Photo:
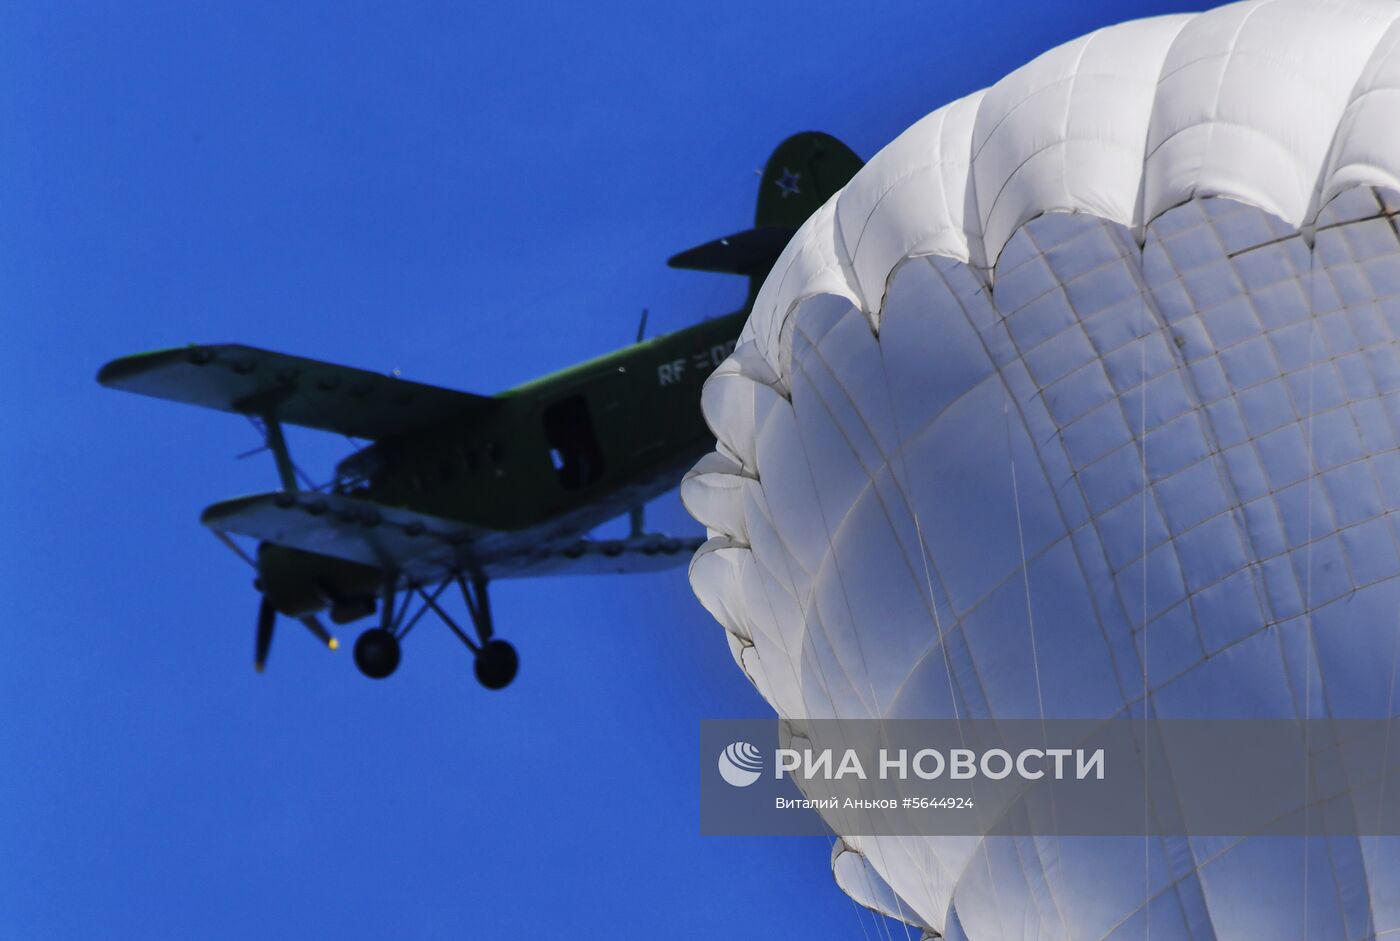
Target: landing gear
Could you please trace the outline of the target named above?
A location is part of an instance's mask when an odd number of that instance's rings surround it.
[[[458,635],[475,654],[474,671],[476,678],[485,689],[496,690],[503,689],[511,683],[518,672],[519,660],[514,647],[507,642],[493,637],[493,626],[486,578],[475,575],[470,583],[459,576],[457,580],[460,587],[479,640],[479,644],[473,644],[458,630]]]
[[[374,679],[383,679],[395,671],[401,659],[401,642],[426,612],[431,609],[475,656],[474,673],[483,687],[494,691],[510,685],[518,671],[518,655],[511,644],[494,636],[486,579],[478,574],[469,581],[460,574],[455,574],[428,594],[419,583],[409,582],[403,604],[396,609],[397,578],[387,579],[382,590],[380,626],[365,631],[356,642],[354,653],[355,663],[363,674]],[[438,604],[438,598],[453,580],[460,586],[477,638],[470,637]],[[409,606],[415,595],[423,602],[412,618],[406,618]]]
[[[398,639],[390,631],[380,628],[373,628],[361,633],[354,647],[354,660],[357,667],[365,676],[374,679],[385,679],[396,670],[401,658],[401,651]]]
[[[357,640],[353,651],[355,664],[362,674],[371,679],[384,679],[396,671],[401,659],[400,637],[406,630],[400,632],[396,630],[406,610],[406,605],[396,613],[394,604],[397,585],[397,577],[387,578],[381,589],[381,614],[379,627],[366,630]]]
[[[518,656],[513,646],[504,640],[494,639],[489,641],[478,650],[475,657],[474,670],[477,679],[483,687],[492,690],[504,689],[513,680],[518,670]]]

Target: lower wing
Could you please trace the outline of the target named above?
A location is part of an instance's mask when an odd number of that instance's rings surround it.
[[[477,572],[490,579],[533,577],[551,575],[618,574],[659,571],[687,562],[705,539],[642,533],[621,539],[583,539],[552,536],[546,531],[496,532],[439,517],[337,494],[275,492],[223,501],[207,508],[200,519],[211,529],[375,567],[427,582],[460,571]]]

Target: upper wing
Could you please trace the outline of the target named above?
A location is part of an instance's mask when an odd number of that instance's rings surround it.
[[[231,412],[270,417],[282,422],[369,439],[380,439],[431,425],[476,410],[496,407],[495,399],[399,379],[395,377],[239,345],[226,344],[178,348],[128,356],[109,362],[98,372],[98,382],[109,387]]]
[[[552,539],[542,533],[507,533],[482,530],[442,518],[346,496],[315,492],[278,492],[228,500],[206,508],[201,521],[212,529],[248,536],[263,541],[394,571],[427,582],[464,569],[477,570],[490,579],[579,574],[635,573],[661,570],[687,562],[704,538],[676,538],[645,534],[617,540]]]

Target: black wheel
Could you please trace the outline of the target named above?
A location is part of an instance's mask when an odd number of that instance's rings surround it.
[[[512,682],[518,670],[518,656],[513,646],[504,640],[494,639],[487,642],[476,655],[474,669],[478,681],[487,689],[496,690],[504,688]]]
[[[354,649],[354,658],[357,668],[367,677],[374,679],[382,679],[391,675],[399,665],[401,654],[399,642],[390,631],[377,628],[364,631],[357,640]]]

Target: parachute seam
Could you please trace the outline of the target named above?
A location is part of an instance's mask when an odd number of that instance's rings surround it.
[[[1385,740],[1381,768],[1388,766],[1395,702],[1396,675],[1400,665],[1400,610],[1398,610],[1390,673],[1390,687],[1387,698],[1386,714],[1387,718]],[[1367,914],[1370,933],[1374,936],[1378,930],[1374,899],[1370,888],[1375,881],[1370,870],[1370,861],[1362,852],[1361,871],[1365,884],[1368,903]],[[1377,819],[1383,806],[1387,779],[1383,779],[1378,789]],[[1381,210],[1386,211],[1385,201],[1378,189],[1371,187],[1371,196]],[[1400,231],[1393,218],[1388,221],[1392,233],[1400,245]],[[1368,377],[1379,391],[1369,359],[1363,359],[1366,365]],[[1370,466],[1373,485],[1377,487],[1377,494],[1381,492],[1374,465]],[[1379,317],[1393,344],[1395,338],[1388,322]],[[1383,407],[1382,414],[1386,415],[1387,425],[1394,436],[1394,427]],[[1354,256],[1353,246],[1348,242],[1349,256]],[[1375,293],[1374,284],[1367,278],[1368,287]],[[1373,845],[1375,850],[1379,850],[1379,835]],[[1393,20],[1387,34],[1394,30],[1395,24]],[[1388,511],[1383,517],[1390,516]]]
[[[804,641],[804,657],[794,659],[785,634],[777,622],[776,613],[765,582],[765,600],[774,619],[777,642],[783,649],[794,677],[795,687],[804,712],[809,712],[807,705],[803,682],[796,668],[796,662],[806,661]],[[788,571],[788,580],[791,586],[791,597],[803,617],[803,636],[810,632],[810,605],[804,602],[804,594],[797,589],[796,581],[792,573],[792,565],[794,561],[789,552],[782,552],[784,566]],[[813,651],[812,657],[823,693],[834,708],[835,701],[832,695],[830,682],[820,655]],[[778,533],[778,527],[765,513],[765,519],[780,545],[782,541]],[[763,568],[771,572],[774,571],[765,563],[759,562],[757,553],[752,553],[757,564],[762,564]],[[808,581],[814,581],[816,576],[803,568],[803,573]],[[824,622],[820,622],[824,628]]]
[[[1097,145],[1109,150],[1118,150],[1135,153],[1133,149],[1127,145],[1084,136],[1066,136],[1031,152],[1004,179],[982,224],[984,232],[984,251],[986,246],[985,233],[992,216],[1007,188],[1031,161],[1058,148],[1065,149],[1071,143],[1088,143]],[[1088,210],[1080,206],[1071,204],[1062,206],[1051,205],[1038,207],[1025,219],[1010,226],[1007,236],[997,248],[996,257],[989,260],[989,267],[995,269],[997,260],[1011,238],[1036,218],[1058,212],[1077,215],[1081,214],[1122,224],[1123,220],[1111,219],[1100,213]]]
[[[1057,487],[1050,483],[1052,478],[1045,466],[1044,459],[1037,451],[1037,459],[1056,506],[1064,533],[1064,539],[1068,539],[1079,571],[1082,575],[1086,570],[1082,553],[1073,534],[1083,527],[1090,527],[1098,539],[1101,548],[1105,543],[1099,530],[1097,518],[1090,512],[1088,521],[1080,526],[1071,526]],[[987,354],[994,364],[1003,387],[1016,407],[1020,421],[1029,434],[1030,426],[1019,398],[1015,393],[1003,367],[987,349]],[[1091,591],[1089,601],[1097,621],[1100,635],[1109,651],[1114,649],[1108,634],[1104,614],[1098,598]],[[1054,277],[1044,253],[1029,226],[1024,226],[1022,234],[1033,250],[1033,257],[1040,259],[1046,270]],[[1074,463],[1065,452],[1065,461],[1072,471],[1071,477],[1075,482],[1080,498],[1087,510],[1092,506],[1079,479],[1079,471],[1074,470]],[[1127,700],[1127,689],[1115,658],[1110,657],[1110,664],[1122,698]],[[1025,355],[1008,329],[1006,334],[1007,340],[1017,357],[1007,362],[1021,362],[1029,376],[1029,370],[1024,363]],[[1125,603],[1115,583],[1113,596],[1117,602],[1119,610],[1131,632],[1132,619],[1128,615]],[[1056,289],[1065,295],[1065,301],[1078,322],[1078,314],[1062,286]],[[1046,552],[1051,551],[1060,540],[1057,540],[1030,560],[1034,562]],[[1000,317],[1000,322],[1004,323],[1006,318],[995,304],[995,300],[991,299],[993,309]],[[1044,390],[1036,382],[1037,394]],[[989,595],[984,595],[977,603],[984,602]],[[1007,578],[1015,576],[1014,570]],[[1108,565],[1106,555],[1103,562]],[[971,608],[966,615],[971,616]],[[1005,578],[1000,585],[1007,583]]]
[[[1075,91],[1080,69],[1086,56],[1096,37],[1100,35],[1101,30],[1089,34],[1078,51],[1074,64],[1071,70],[1061,122],[1060,138],[1067,144],[1070,138],[1070,117],[1074,107]],[[1068,159],[1060,162],[1061,187],[1067,199],[1073,199],[1069,182]],[[1000,199],[1001,194],[1006,189],[1004,184],[988,213],[990,217]]]
[[[1021,578],[1025,600],[1028,636],[1034,673],[1037,704],[1040,715],[1043,737],[1047,738],[1045,709],[1040,670],[1037,639],[1035,630],[1031,588],[1029,578],[1029,564],[1027,560],[1015,455],[1015,443],[1012,436],[1009,404],[1017,399],[1011,385],[1003,379],[1001,386],[1002,409],[1006,438],[1007,455],[1010,467],[1013,503],[1015,514]],[[1046,870],[1045,883],[1050,899],[1066,935],[1070,934],[1066,913],[1066,905],[1062,905],[1061,893],[1057,891]],[[1082,332],[1083,317],[1065,290],[1064,299],[1076,323]],[[1057,841],[1059,837],[1056,806],[1052,788],[1050,795],[1051,827]],[[1017,413],[1023,434],[1029,439],[1030,433],[1026,418],[1018,404]],[[1042,257],[1044,252],[1031,231],[1027,230],[1025,234],[1028,242]],[[1033,445],[1040,471],[1048,485],[1049,476]],[[1013,349],[1019,349],[1008,327],[1007,334]],[[1061,524],[1068,538],[1068,522],[1062,515]],[[1082,577],[1083,567],[1076,553],[1076,563]],[[1101,637],[1104,629],[1100,622],[1099,626]],[[1121,678],[1115,677],[1119,680],[1120,692],[1122,688]],[[1048,258],[1045,263],[1048,271],[1049,267]],[[1071,552],[1075,548],[1071,539]],[[1021,358],[1024,365],[1024,353]],[[1103,638],[1107,644],[1107,636]]]
[[[855,508],[861,501],[864,494],[873,490],[890,525],[893,532],[893,524],[889,517],[888,507],[885,505],[883,497],[874,486],[873,476],[867,472],[867,482],[853,498],[851,505],[833,530],[825,518],[825,511],[821,512],[828,535],[828,546],[830,551],[827,557],[831,560],[835,572],[848,608],[848,615],[854,627],[854,612],[850,607],[849,596],[844,585],[844,576],[841,569],[839,557],[835,549],[835,543]],[[798,319],[794,317],[793,324],[793,329],[807,341],[807,346],[802,357],[798,358],[794,349],[794,363],[805,364],[809,357],[813,358],[823,366],[834,379],[837,374],[821,353],[819,342],[813,340],[805,331]],[[865,466],[859,452],[854,448],[845,432],[844,427],[835,416],[816,383],[809,381],[814,394],[826,412],[832,424],[846,441],[848,448],[859,464]],[[884,466],[889,467],[890,463],[889,456],[884,454],[883,448],[880,447],[878,438],[864,416],[856,405],[852,402],[852,408],[861,421],[871,439],[884,458]],[[869,678],[869,668],[858,635],[856,641],[857,652]],[[872,697],[876,705],[877,711],[883,711],[872,685],[871,691]],[[810,454],[806,453],[804,440],[803,448],[810,474],[811,464]],[[974,661],[973,666],[974,675],[978,675],[979,684],[981,680]],[[813,483],[814,492],[820,493],[814,478]],[[845,388],[838,380],[837,385],[845,392]],[[834,655],[836,649],[835,645],[830,645]],[[986,697],[985,685],[983,689],[984,701]],[[805,367],[800,367],[800,372],[806,372]],[[830,331],[830,326],[827,332],[822,334],[824,338]],[[910,561],[905,557],[907,567]],[[1009,577],[1014,577],[1014,570]],[[821,568],[825,568],[824,562]],[[995,892],[995,881],[993,887]]]
[[[977,129],[974,124],[971,158],[974,163],[991,144],[1002,128],[1024,109],[1029,107],[1038,98],[1068,84],[1072,85],[1077,76],[1076,72],[1083,58],[1084,50],[1095,37],[1105,30],[1101,28],[1071,41],[1079,43],[1081,47],[1076,53],[1076,60],[1067,73],[1041,84],[1012,103],[987,129],[980,143],[976,143]],[[1086,73],[1086,77],[1096,77],[1109,79],[1121,84],[1126,81],[1124,76],[1103,72]],[[1007,79],[1016,75],[1022,70],[1017,70],[986,89],[987,97],[999,89]],[[979,116],[984,104],[979,103]]]
[[[777,630],[779,644],[783,647],[785,657],[793,673],[799,700],[802,704],[804,711],[806,711],[806,697],[803,691],[803,684],[796,671],[795,663],[790,649],[787,644],[786,636],[776,622],[776,613],[772,605],[772,599],[768,593],[767,582],[760,574],[760,582],[763,587],[766,602],[769,606],[770,614],[774,621],[774,625]],[[802,595],[797,591],[795,582],[792,578],[790,563],[792,561],[790,552],[782,552],[785,566],[789,568],[789,579],[792,584],[793,599],[802,613],[803,625],[810,630],[811,619],[807,606],[802,603]],[[817,668],[818,676],[828,703],[834,707],[835,701],[831,693],[830,683],[821,657],[818,651],[812,649],[812,658]],[[836,645],[832,643],[828,635],[827,640],[827,647],[831,652],[836,665],[840,667],[840,660],[836,653]],[[800,426],[797,422],[795,407],[789,402],[789,409],[792,413],[794,428],[801,441]],[[854,691],[855,687],[848,672],[842,666],[842,671],[846,679],[846,685]],[[895,896],[898,904],[903,901],[899,895],[886,880],[887,886]],[[770,529],[777,535],[777,527],[768,519]],[[890,934],[887,926],[881,926],[877,922],[877,926],[884,927],[886,937],[889,938]],[[822,631],[826,633],[824,620],[820,620]],[[834,864],[834,857],[832,861],[833,875],[835,875]],[[809,578],[815,586],[815,579],[809,575]],[[855,902],[855,898],[848,893],[848,897],[852,898],[853,905]],[[908,936],[908,928],[906,922],[906,939]],[[758,654],[760,662],[762,662],[762,655]],[[754,554],[755,564],[759,564]],[[841,719],[837,717],[838,727]],[[848,845],[843,839],[843,845]],[[808,646],[804,642],[804,649]],[[764,502],[766,510],[766,497]],[[838,884],[840,886],[839,880],[835,880]],[[862,929],[864,932],[864,926],[862,922]],[[763,488],[760,483],[760,491]],[[815,492],[815,481],[813,482]],[[838,579],[840,573],[838,568]]]
[[[932,578],[937,569],[930,559],[917,508],[910,488],[911,482],[907,462],[907,447],[915,438],[905,436],[899,425],[899,417],[889,380],[889,372],[884,361],[885,349],[881,338],[877,335],[876,340],[883,384],[886,390],[887,405],[899,444],[894,452],[904,470],[905,481],[902,485],[894,470],[893,460],[887,457],[887,463],[896,486],[901,492],[905,503],[913,518],[924,571],[925,585],[928,591],[928,604],[937,632],[937,642],[929,645],[896,689],[891,699],[891,708],[898,702],[912,677],[935,651],[942,653],[950,701],[959,732],[960,740],[964,740],[960,713],[957,702],[961,684],[954,680],[951,668],[951,657],[948,647],[949,632],[961,630],[962,624],[952,611],[952,600],[946,582],[939,572],[938,577],[949,603],[950,615],[955,616],[952,628],[945,628],[938,613]],[[992,868],[985,838],[978,842],[985,863],[1001,933],[1005,930],[1001,918],[1000,894]],[[934,270],[946,292],[956,300],[963,315],[974,335],[979,334],[960,298],[940,269],[931,260],[926,263]],[[972,668],[979,685],[983,685],[982,696],[984,702],[987,697],[985,686],[974,662]],[[972,384],[971,388],[957,397],[958,401],[982,384],[985,379]],[[930,421],[920,425],[919,437],[934,423]],[[948,908],[954,907],[955,888],[948,896]],[[961,875],[973,864],[970,858],[965,860]],[[945,414],[949,406],[945,406],[938,414]],[[946,924],[947,914],[946,909],[942,915]],[[896,543],[901,542],[896,531],[895,535]],[[907,555],[901,543],[901,554]],[[993,378],[994,371],[985,378]],[[966,644],[965,633],[962,641]],[[975,800],[975,784],[973,791]]]
[[[1269,144],[1287,157],[1299,187],[1311,190],[1312,185],[1301,163],[1285,144],[1270,135],[1262,129],[1239,121],[1229,121],[1215,118],[1205,125],[1208,139],[1203,149],[1208,153],[1216,127],[1226,127],[1241,130]],[[1265,205],[1240,192],[1225,193],[1203,188],[1198,174],[1191,184],[1189,193],[1183,198],[1146,219],[1147,224],[1174,208],[1196,200],[1217,196],[1224,196],[1265,211],[1287,222],[1296,229],[1300,222],[1289,219],[1277,206]],[[1146,159],[1150,159],[1164,146],[1173,140],[1192,131],[1201,129],[1203,125],[1195,124],[1174,131],[1158,143]],[[1203,153],[1200,160],[1204,164],[1206,157]]]
[[[1197,414],[1206,412],[1205,421],[1198,421],[1208,450],[1206,456],[1176,473],[1181,473],[1209,460],[1227,502],[1225,509],[1176,533],[1171,533],[1166,540],[1175,544],[1179,538],[1219,517],[1229,514],[1233,529],[1243,548],[1250,549],[1255,560],[1259,561],[1260,552],[1246,523],[1236,517],[1236,509],[1242,510],[1245,502],[1240,496],[1234,481],[1221,467],[1224,450],[1205,401],[1196,372],[1187,361],[1184,350],[1177,348],[1176,343],[1168,343],[1167,350],[1174,363],[1174,368],[1181,376],[1195,407],[1192,411]],[[1139,267],[1138,276],[1138,288],[1158,333],[1172,333],[1171,327],[1157,302],[1157,293]],[[1251,586],[1261,613],[1274,614],[1271,601],[1262,585],[1262,566],[1246,561],[1245,565],[1235,569],[1213,584],[1219,583],[1243,571],[1252,571]],[[1201,220],[1195,227],[1208,229],[1219,247],[1230,277],[1240,286],[1242,296],[1248,299],[1250,295],[1229,255],[1228,249],[1216,226],[1207,213],[1201,210]],[[1256,306],[1250,298],[1249,307],[1251,316],[1260,329],[1257,336],[1263,337],[1276,366],[1280,366],[1274,349],[1268,338]],[[1162,255],[1173,276],[1173,281],[1184,284],[1183,275],[1169,251],[1163,250]],[[1208,656],[1209,648],[1193,610],[1192,622],[1201,651]],[[1231,397],[1238,404],[1237,392],[1232,385]],[[1142,445],[1145,453],[1147,436],[1144,432]],[[1156,484],[1160,482],[1153,482],[1153,499],[1156,500]],[[1159,504],[1157,508],[1163,519],[1167,519]],[[1232,347],[1256,339],[1251,337]],[[1143,630],[1147,629],[1148,621],[1144,618]],[[1266,618],[1265,626],[1276,618]],[[1221,351],[1217,349],[1214,356],[1217,360]],[[1284,375],[1281,367],[1278,375]],[[1249,444],[1254,447],[1252,437]],[[1140,261],[1144,256],[1139,252]]]
[[[892,184],[889,190],[884,193],[872,208],[870,216],[874,215],[899,186],[917,176],[922,170],[937,169],[948,166],[958,166],[946,162],[924,165],[917,171],[902,176]],[[905,253],[890,269],[885,278],[878,305],[872,306],[872,313],[883,313],[884,304],[888,293],[890,279],[903,262],[908,261],[920,256]],[[967,234],[964,227],[950,224],[939,228],[927,234],[950,232],[955,233],[966,247],[967,241]],[[928,252],[920,254],[938,254],[966,264],[970,259],[966,252],[961,255],[949,252]],[[853,255],[852,266],[855,270],[855,259]],[[863,239],[865,230],[861,233]],[[941,172],[938,176],[942,178]]]
[[[827,531],[829,552],[838,570],[838,579],[842,582],[844,595],[844,577],[840,575],[835,545],[850,518],[866,494],[873,492],[891,532],[897,534],[889,509],[875,484],[875,475],[880,468],[873,471],[869,468],[859,450],[854,445],[844,427],[831,408],[817,383],[809,379],[813,394],[844,441],[852,456],[867,474],[867,481],[853,496],[851,503],[833,528],[822,512],[824,525]],[[803,364],[810,356],[823,366],[846,395],[847,401],[883,460],[882,467],[890,468],[890,460],[869,422],[854,402],[837,377],[836,372],[822,354],[819,346],[803,332],[803,338],[808,340],[809,345],[802,358]],[[917,586],[918,579],[906,557],[905,562],[913,583]],[[857,639],[857,646],[863,665],[867,666],[862,647]],[[879,701],[872,688],[872,697],[879,709]],[[848,613],[854,625],[854,613],[852,608]],[[802,331],[803,327],[795,322],[795,330]],[[813,490],[820,493],[814,478]],[[806,371],[804,364],[799,373]]]
[[[943,284],[946,292],[955,301],[982,348],[985,356],[1003,392],[1003,401],[1009,398],[1015,406],[1022,425],[1026,428],[1026,419],[1020,403],[1016,398],[1001,365],[988,347],[986,337],[973,318],[961,294],[954,289],[942,267],[929,260],[927,263]],[[1070,537],[1071,530],[1057,491],[1052,486],[1050,493],[1065,534],[1061,539],[1054,540],[1035,556],[1032,561],[1052,551],[1065,539],[1070,539],[1071,550],[1075,555],[1077,564],[1082,571],[1083,563],[1079,556],[1078,548]],[[968,663],[981,689],[983,702],[990,702],[986,685],[969,644],[968,649]],[[1000,896],[990,862],[990,850],[985,835],[979,842],[985,861],[994,896]],[[991,312],[998,323],[1005,322],[993,298],[989,293],[986,299]],[[970,609],[958,618],[954,630],[962,629],[965,638],[965,618],[972,616]],[[1049,477],[1042,457],[1037,452],[1036,463],[1048,483]],[[1100,623],[1100,633],[1103,634],[1102,617],[1099,613],[1096,600],[1091,598],[1090,602]],[[998,585],[1004,585],[1016,576],[1017,572],[1014,567]],[[1063,923],[1063,915],[1052,890],[1051,897]],[[945,584],[945,592],[952,608],[952,597]],[[1024,575],[1028,564],[1023,557],[1022,570]],[[930,425],[925,424],[918,434],[922,435]],[[1008,340],[1015,350],[1015,343],[1008,333]],[[998,905],[998,919],[1000,925],[1000,905]],[[1119,678],[1120,693],[1123,684]],[[1104,642],[1108,644],[1108,638],[1104,636]],[[990,591],[981,600],[990,596]]]
[[[841,588],[847,611],[848,620],[854,628],[855,617],[844,582],[844,575],[834,549],[832,531],[826,517],[825,509],[822,504],[821,492],[812,469],[811,457],[801,430],[801,425],[797,418],[795,402],[791,408],[796,438],[804,453],[804,464],[807,468],[813,491],[817,504],[818,514],[822,521],[827,537],[828,553],[827,558],[831,558],[838,584]],[[824,619],[821,622],[823,634],[827,636],[828,647],[852,690],[857,689],[852,676],[838,654],[839,646],[832,640]],[[875,712],[878,716],[881,711],[879,700],[869,680],[868,665],[866,671],[867,683],[870,687],[871,699]],[[857,635],[855,641],[856,650],[862,665],[866,666],[863,648]],[[813,589],[825,566],[824,560],[814,575]],[[802,329],[795,325],[793,329]]]
[[[1310,728],[1312,696],[1311,691],[1312,662],[1316,654],[1318,665],[1318,687],[1323,715],[1330,719],[1332,715],[1325,674],[1321,666],[1321,654],[1316,649],[1315,611],[1312,600],[1312,542],[1311,537],[1306,550],[1307,592],[1305,606],[1305,665],[1303,681],[1305,754],[1309,757],[1304,766],[1303,899],[1303,926],[1306,933],[1308,923],[1310,859],[1307,823],[1311,801]],[[1313,481],[1317,474],[1313,424],[1315,417],[1312,401],[1317,367],[1313,347],[1318,328],[1316,310],[1316,241],[1309,240],[1309,403],[1306,440],[1308,460],[1307,523],[1308,536],[1312,535],[1313,520],[1312,511]],[[1334,875],[1333,884],[1339,911],[1344,911],[1340,887],[1335,880],[1335,854],[1330,841],[1324,841],[1323,845]],[[1355,581],[1344,555],[1344,564],[1348,565],[1349,582],[1354,585]],[[1323,269],[1330,283],[1331,277],[1325,264]]]
[[[1393,52],[1399,37],[1393,34],[1392,30],[1400,16],[1393,14],[1389,23],[1380,34],[1367,54],[1365,62],[1358,72],[1346,101],[1331,129],[1331,134],[1310,198],[1305,223],[1309,225],[1314,224],[1326,205],[1321,198],[1334,177],[1336,169],[1334,162],[1339,144],[1342,140],[1341,133],[1354,104],[1358,104],[1369,94],[1370,90],[1358,94],[1358,90],[1367,78],[1371,67],[1382,47],[1389,41],[1387,52]]]

